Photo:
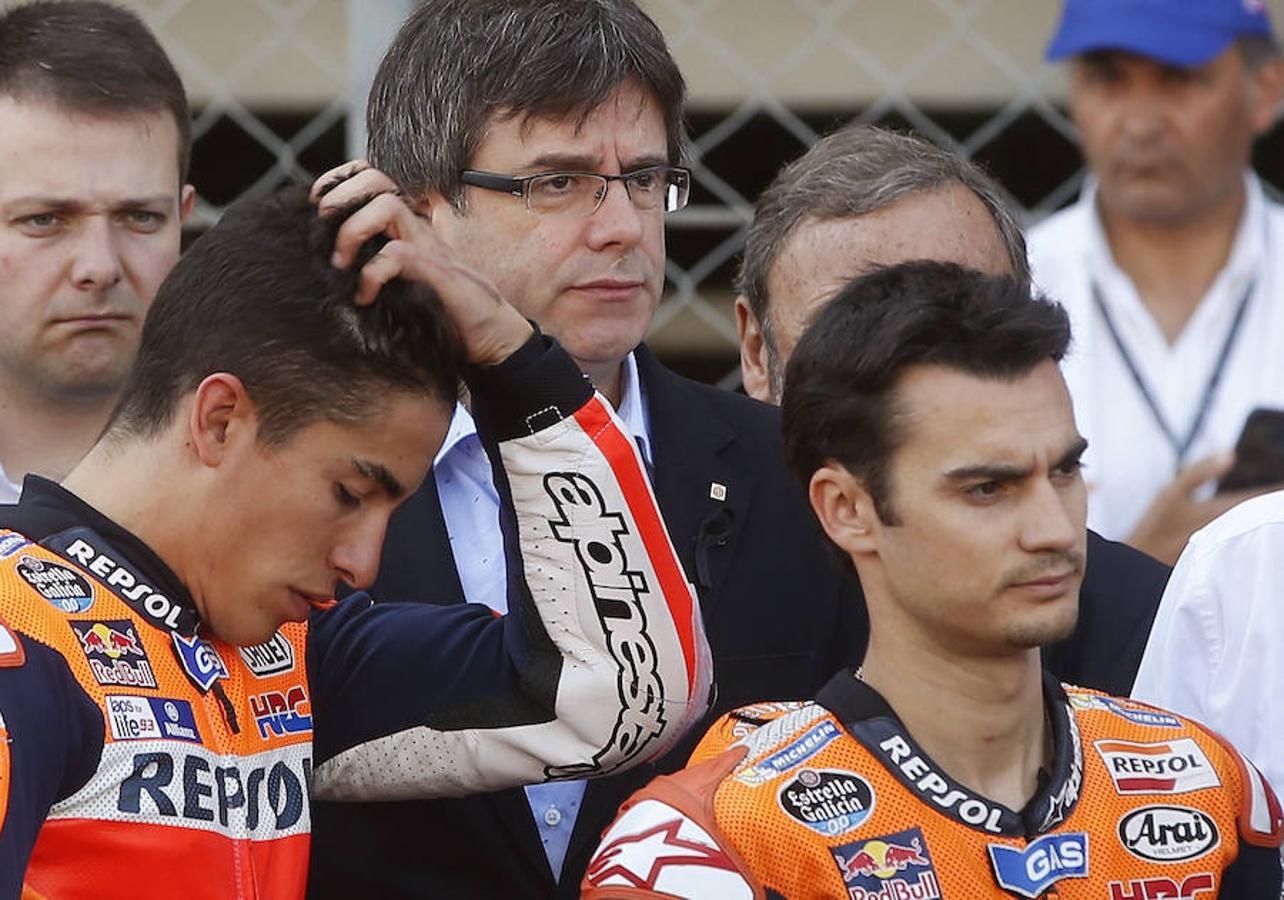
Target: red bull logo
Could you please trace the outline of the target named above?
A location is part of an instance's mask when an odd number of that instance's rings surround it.
[[[897,833],[830,849],[852,900],[934,900],[941,896],[935,871],[920,828],[913,828]]]
[[[150,662],[135,625],[127,620],[106,620],[102,621],[73,621],[69,623],[77,637],[93,675],[100,685],[155,688],[157,684]]]
[[[844,862],[839,854],[834,854],[844,872],[844,880],[852,880],[859,876],[868,876],[872,875],[882,878],[887,878],[897,874],[912,866],[930,866],[928,859],[924,856],[920,838],[913,838],[909,845],[902,845],[879,840],[869,841],[860,850],[853,854]]]
[[[78,636],[86,653],[93,652],[102,654],[113,660],[129,655],[143,656],[144,652],[136,634],[131,627],[121,631],[111,626],[116,623],[95,622],[84,633],[77,629]]]

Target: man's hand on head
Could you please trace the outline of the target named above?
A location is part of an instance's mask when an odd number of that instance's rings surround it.
[[[381,288],[396,277],[432,285],[465,341],[470,361],[479,365],[495,365],[505,360],[529,339],[534,330],[528,321],[502,297],[488,279],[461,263],[433,232],[430,220],[409,208],[391,179],[360,159],[325,173],[313,185],[312,194],[321,215],[362,203],[338,230],[332,264],[339,268],[351,267],[362,245],[379,234],[388,237],[388,243],[362,267],[356,301],[360,306],[374,302]]]

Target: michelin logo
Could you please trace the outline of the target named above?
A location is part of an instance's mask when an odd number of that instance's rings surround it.
[[[786,747],[763,760],[747,768],[735,776],[736,780],[751,786],[758,786],[799,765],[814,756],[839,735],[839,727],[829,720],[822,722]]]

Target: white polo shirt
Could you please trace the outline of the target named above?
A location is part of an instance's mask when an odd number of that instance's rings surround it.
[[[1127,537],[1157,492],[1185,465],[1234,446],[1249,412],[1259,406],[1284,409],[1284,209],[1266,199],[1257,178],[1246,172],[1247,201],[1227,265],[1220,272],[1176,341],[1170,346],[1129,279],[1115,264],[1096,210],[1096,183],[1089,180],[1079,201],[1035,227],[1028,237],[1035,287],[1067,308],[1073,329],[1072,347],[1062,367],[1073,399],[1078,427],[1089,442],[1085,474],[1089,487],[1088,526],[1113,540]],[[1177,449],[1190,435],[1242,304],[1243,311],[1204,417],[1180,460]],[[1142,381],[1176,441],[1169,440],[1136,381]]]
[[[1162,599],[1132,692],[1135,697],[1189,716],[1217,730],[1258,765],[1276,789],[1284,788],[1284,727],[1281,722],[1280,698],[1284,696],[1284,490],[1251,499],[1238,505],[1194,535],[1180,557]]]

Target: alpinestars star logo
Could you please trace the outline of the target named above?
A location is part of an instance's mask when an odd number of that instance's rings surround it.
[[[634,888],[655,890],[658,879],[666,867],[673,866],[714,868],[734,872],[738,870],[726,852],[717,847],[680,837],[681,819],[674,819],[642,832],[622,837],[601,848],[587,872],[588,881],[595,886],[603,885],[608,879],[621,878]]]

